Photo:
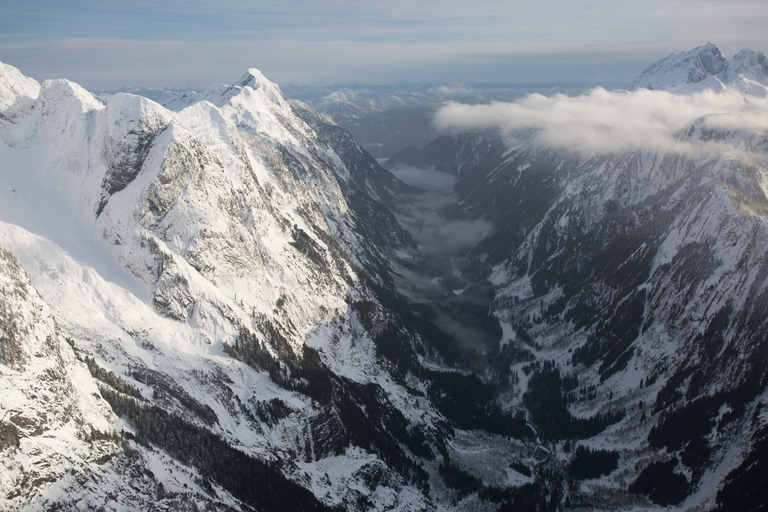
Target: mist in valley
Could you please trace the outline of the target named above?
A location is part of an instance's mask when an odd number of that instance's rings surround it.
[[[501,332],[498,322],[491,312],[491,304],[494,298],[493,287],[486,281],[477,281],[477,277],[467,272],[471,250],[494,230],[492,224],[483,218],[475,219],[458,217],[454,212],[460,196],[453,189],[458,180],[451,174],[430,168],[425,169],[397,164],[389,170],[397,177],[418,190],[398,205],[395,213],[399,222],[409,231],[418,246],[420,253],[413,265],[401,269],[400,291],[413,303],[427,310],[430,320],[443,332],[450,336],[448,353],[443,355],[455,362],[480,354],[489,354],[497,350]]]

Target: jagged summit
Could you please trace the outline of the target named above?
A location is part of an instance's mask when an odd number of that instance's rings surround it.
[[[673,53],[667,57],[652,64],[643,71],[640,76],[636,78],[633,84],[633,88],[666,89],[684,84],[693,84],[698,83],[711,76],[715,76],[726,68],[728,61],[722,54],[717,46],[709,42],[705,44],[687,52]]]
[[[185,93],[169,97],[162,101],[163,106],[171,110],[178,111],[202,101],[207,101],[220,108],[225,104],[246,103],[250,109],[255,108],[255,103],[262,103],[266,108],[290,109],[290,103],[277,84],[271,81],[257,68],[250,68],[237,80],[231,84],[213,84],[199,94],[191,94]]]
[[[768,62],[764,53],[759,51],[755,51],[748,48],[742,48],[731,60],[728,65],[725,80],[727,82],[734,80],[740,75],[748,79],[759,82],[764,85],[768,84]]]
[[[259,69],[252,67],[247,70],[247,71],[235,84],[241,87],[247,87],[257,88],[261,85],[274,85]]]
[[[703,45],[686,52],[674,53],[650,65],[633,82],[633,89],[644,88],[684,93],[707,89],[721,90],[728,87],[735,87],[745,92],[764,94],[766,85],[768,85],[768,65],[762,52],[757,52],[745,47],[729,61],[715,44],[708,42]]]
[[[261,71],[256,68],[250,68],[240,79],[237,83],[243,90],[247,91],[251,89],[261,95],[267,100],[282,108],[290,108],[290,103],[277,84],[271,81],[263,75]]]
[[[234,84],[244,89],[252,89],[256,91],[262,91],[265,96],[271,101],[282,106],[286,106],[289,102],[280,89],[278,85],[271,81],[257,68],[249,68],[248,71]]]

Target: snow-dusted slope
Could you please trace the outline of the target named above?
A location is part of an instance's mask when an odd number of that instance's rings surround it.
[[[60,325],[47,303],[59,308],[63,302],[79,299],[70,307],[82,309],[79,320],[95,338],[108,339],[109,312],[94,309],[94,304],[109,303],[125,312],[138,304],[123,290],[111,290],[92,269],[84,269],[54,245],[17,227],[0,222],[0,239],[17,253],[22,255],[33,272],[46,272],[51,279],[37,279],[44,286],[57,286],[56,290],[44,290],[48,298],[41,296],[16,258],[4,248],[0,248],[0,280],[3,292],[0,298],[0,387],[2,391],[0,414],[0,459],[4,469],[0,477],[0,507],[4,510],[48,510],[57,508],[80,510],[105,508],[137,510],[158,507],[181,509],[198,504],[223,509],[238,502],[219,487],[212,497],[201,486],[198,472],[160,452],[154,452],[126,438],[126,425],[115,416],[110,404],[100,396],[105,384],[94,379],[82,357],[82,333],[73,325]],[[92,296],[97,291],[113,291],[109,298]],[[110,381],[107,371],[100,378]],[[93,323],[94,315],[103,320]],[[112,373],[112,384],[119,379]]]

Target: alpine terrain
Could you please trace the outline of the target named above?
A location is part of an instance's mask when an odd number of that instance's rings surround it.
[[[344,130],[303,102],[290,100],[255,68],[233,83],[157,102],[121,92],[102,100],[66,79],[37,83],[7,63],[0,68],[0,510],[427,510],[764,510],[768,501],[768,128],[758,115],[768,93],[768,65],[763,54],[745,49],[729,60],[709,44],[653,63],[628,91],[595,90],[579,97],[530,95],[512,104],[446,105],[436,113],[438,124],[471,130],[402,151],[382,166]],[[658,140],[634,131],[618,140],[607,117],[598,122],[601,137],[589,138],[589,116],[579,116],[578,138],[530,120],[550,105],[596,113],[595,105],[673,104],[679,112],[707,108]],[[502,124],[474,122],[477,107],[517,113]],[[617,126],[635,126],[637,119],[625,115]]]

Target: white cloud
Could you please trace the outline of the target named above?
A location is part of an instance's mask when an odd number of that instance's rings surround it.
[[[686,95],[678,95],[666,92],[646,90],[610,92],[598,87],[587,94],[575,97],[560,95],[548,97],[538,94],[529,95],[514,103],[493,103],[485,105],[468,105],[449,103],[436,114],[435,122],[440,129],[450,128],[470,131],[494,128],[509,134],[519,130],[535,129],[537,142],[574,150],[610,152],[647,148],[681,152],[689,152],[691,145],[677,136],[698,119],[708,128],[740,129],[756,132],[768,132],[768,99],[745,95],[730,89],[722,92],[707,91]]]

